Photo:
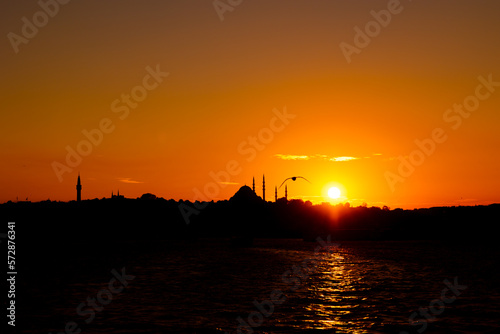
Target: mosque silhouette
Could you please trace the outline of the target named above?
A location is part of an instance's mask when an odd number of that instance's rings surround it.
[[[262,198],[257,195],[255,183],[255,177],[253,177],[252,188],[246,185],[242,186],[233,196],[230,200],[237,201],[249,201],[251,202],[260,199],[266,202],[265,191],[265,175],[263,175],[262,186]],[[76,189],[77,190],[76,199],[77,202],[81,202],[82,186],[81,181],[80,174],[78,174]],[[119,190],[118,190],[117,194],[111,193],[111,199],[125,199],[124,195],[120,195]],[[285,195],[283,198],[286,202],[288,199],[288,194],[287,185],[285,185]],[[275,185],[275,202],[278,202],[278,189]]]

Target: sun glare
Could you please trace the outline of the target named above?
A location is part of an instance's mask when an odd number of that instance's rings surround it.
[[[335,187],[330,187],[328,191],[328,196],[333,199],[337,199],[340,198],[341,194],[341,192],[339,188]]]

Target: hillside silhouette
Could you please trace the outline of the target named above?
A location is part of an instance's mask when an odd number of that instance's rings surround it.
[[[6,221],[15,221],[26,242],[36,242],[51,241],[64,242],[189,239],[212,237],[221,238],[241,237],[248,238],[301,238],[312,241],[319,236],[330,235],[337,240],[446,240],[461,239],[478,241],[496,236],[495,229],[500,212],[500,204],[484,206],[435,207],[426,209],[405,210],[374,207],[351,207],[348,203],[333,205],[326,203],[316,205],[300,200],[287,200],[282,198],[275,202],[265,202],[248,187],[243,185],[230,200],[214,202],[198,202],[166,200],[147,193],[136,199],[114,198],[64,202],[45,201],[33,203],[27,202],[8,202],[0,205],[0,214]]]

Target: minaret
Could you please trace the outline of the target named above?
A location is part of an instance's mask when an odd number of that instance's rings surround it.
[[[285,198],[287,201],[287,185],[285,185]]]
[[[265,202],[265,175],[263,175],[263,199]]]
[[[255,177],[253,177],[253,187],[252,188],[254,193],[256,193],[255,190]]]
[[[278,199],[277,195],[278,197],[277,192],[277,188],[275,185],[275,201],[276,203]]]
[[[81,200],[81,190],[82,188],[80,179],[80,175],[78,175],[77,183],[76,187],[77,193],[77,202],[80,202]]]

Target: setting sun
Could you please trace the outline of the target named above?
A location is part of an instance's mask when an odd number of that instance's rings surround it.
[[[328,191],[328,196],[333,199],[337,199],[340,198],[341,194],[341,192],[339,188],[335,187],[330,187]]]

